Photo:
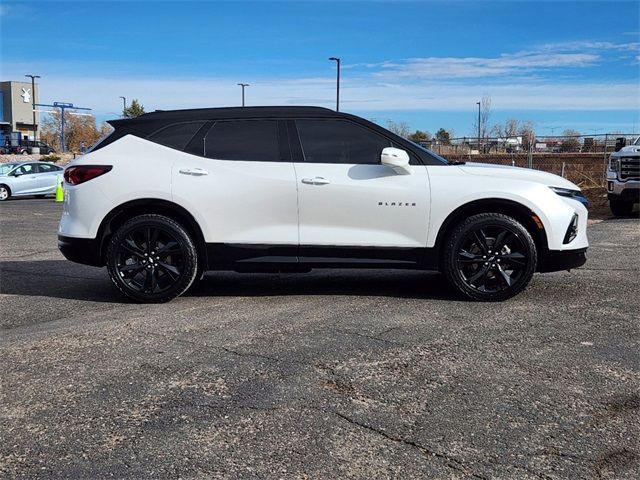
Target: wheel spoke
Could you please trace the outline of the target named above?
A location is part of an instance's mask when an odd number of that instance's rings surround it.
[[[159,229],[155,228],[151,230],[150,243],[151,244],[150,248],[155,250],[157,246],[157,242],[159,234]]]
[[[153,268],[150,273],[151,279],[151,292],[153,293],[157,287],[158,273],[158,269],[154,268]]]
[[[496,267],[500,274],[500,278],[503,280],[507,287],[511,287],[513,283],[513,280],[511,276],[499,265]]]
[[[152,273],[149,269],[145,269],[145,278],[142,287],[143,291],[147,293],[152,293],[152,287],[151,289],[152,281]]]
[[[138,256],[142,258],[144,254],[143,250],[136,245],[132,238],[127,237],[121,244],[122,247],[130,253],[134,255]]]
[[[470,285],[478,287],[477,285],[474,285],[477,280],[482,280],[481,286],[482,285],[483,285],[486,277],[489,271],[489,267],[485,265],[482,266],[482,267],[478,269],[476,273],[471,277],[467,280]]]
[[[163,262],[159,262],[158,264],[160,268],[164,270],[175,280],[179,277],[181,272],[174,266]]]
[[[177,242],[173,241],[168,241],[164,246],[159,249],[156,253],[158,256],[167,256],[173,254],[178,253],[181,251]]]
[[[487,239],[485,234],[483,230],[481,229],[475,231],[474,234],[477,246],[486,254],[486,252],[487,254],[489,249]]]
[[[463,263],[478,263],[482,261],[482,259],[481,255],[474,254],[466,250],[462,249],[458,254],[459,258],[458,257],[458,262]]]
[[[125,265],[121,267],[118,269],[121,275],[125,278],[132,278],[142,270],[144,269],[144,265],[138,264],[132,264],[130,265]]]
[[[522,266],[526,266],[526,256],[521,253],[514,252],[509,254],[503,255],[500,258],[506,261],[511,264],[514,264]]]
[[[496,237],[494,244],[494,251],[498,252],[515,237],[511,232],[506,230],[502,230]]]

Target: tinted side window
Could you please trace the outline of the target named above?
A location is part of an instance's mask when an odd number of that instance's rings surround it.
[[[279,145],[278,124],[276,120],[238,120],[234,121],[217,121],[206,134],[204,145],[204,156],[209,158],[227,160],[269,161],[274,162],[281,161],[281,157]]]
[[[305,161],[316,163],[374,164],[379,164],[382,149],[392,145],[389,140],[361,126],[346,120],[336,119],[307,119],[303,120],[295,120],[304,153]]]
[[[188,123],[174,124],[166,127],[150,135],[147,139],[153,142],[179,150],[183,150],[198,130],[203,126],[205,122],[190,122]]]
[[[53,165],[43,164],[38,164],[37,168],[39,173],[44,173],[53,172],[58,170],[57,167],[51,166]]]
[[[32,164],[25,164],[27,165],[23,165],[16,170],[17,175],[18,174],[31,174],[36,173],[36,165]]]

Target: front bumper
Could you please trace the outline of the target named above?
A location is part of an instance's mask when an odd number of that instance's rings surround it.
[[[623,182],[613,179],[607,179],[607,184],[608,198],[620,199],[637,202],[640,201],[640,181],[632,180],[628,180]]]
[[[58,247],[62,254],[69,260],[78,263],[94,266],[104,266],[100,253],[100,243],[95,239],[76,238],[60,235],[58,235]]]
[[[540,257],[538,265],[538,272],[544,273],[549,272],[562,271],[580,267],[586,263],[586,254],[587,248],[581,248],[583,249],[567,250],[562,251],[552,250],[545,250]]]

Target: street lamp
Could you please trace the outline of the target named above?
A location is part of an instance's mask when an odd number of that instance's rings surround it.
[[[242,92],[242,107],[246,106],[245,105],[245,87],[251,86],[249,85],[251,84],[243,83],[239,83],[236,85],[241,86]]]
[[[31,78],[32,88],[32,98],[33,132],[33,140],[35,143],[36,137],[36,133],[37,129],[36,122],[36,110],[35,105],[36,107],[35,94],[35,79],[37,78],[41,78],[40,76],[36,75],[25,75],[25,77],[29,77]]]
[[[478,152],[480,153],[481,130],[481,102],[475,102],[478,106]]]
[[[340,86],[340,65],[341,61],[340,58],[334,57],[330,57],[329,60],[332,61],[336,61],[337,67],[336,93],[336,111],[339,111]]]
[[[123,110],[122,114],[123,118],[125,116],[126,106],[126,98],[123,96],[118,97],[121,98],[123,101]]]

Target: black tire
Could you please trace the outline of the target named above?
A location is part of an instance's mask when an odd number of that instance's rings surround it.
[[[198,268],[198,257],[196,248],[189,234],[179,223],[163,215],[149,214],[135,217],[129,220],[116,231],[109,243],[106,259],[109,276],[117,288],[125,295],[136,302],[145,303],[161,303],[166,302],[184,293],[193,284]]]
[[[632,212],[634,203],[632,202],[626,201],[619,199],[611,198],[609,201],[610,205],[610,209],[613,215],[616,216],[622,217],[626,216],[630,216]]]
[[[442,262],[442,270],[451,285],[468,298],[483,301],[501,301],[512,297],[526,288],[536,270],[537,260],[537,251],[534,241],[526,228],[513,218],[503,214],[493,213],[483,213],[467,218],[453,230],[445,246]]]
[[[2,184],[0,184],[0,201],[4,201],[8,200],[11,196],[11,192],[10,188],[6,185]]]

